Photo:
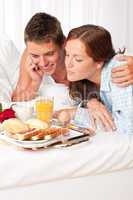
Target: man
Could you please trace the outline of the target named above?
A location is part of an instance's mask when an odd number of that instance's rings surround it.
[[[16,89],[13,94],[12,99],[15,100],[29,100],[33,98],[34,98],[35,94],[38,90],[40,86],[43,79],[44,75],[52,75],[52,76],[56,82],[61,83],[67,83],[66,77],[66,73],[64,61],[64,48],[63,48],[65,37],[63,34],[59,21],[54,17],[51,16],[44,13],[39,13],[32,17],[32,18],[27,25],[25,29],[25,38],[26,46],[27,46],[24,52],[21,63],[20,74]]]
[[[12,95],[12,101],[21,101],[34,99],[39,92],[45,92],[44,87],[43,87],[47,82],[51,84],[56,83],[62,83],[68,86],[68,82],[66,78],[66,72],[64,60],[65,58],[64,45],[65,37],[62,31],[59,21],[54,17],[45,13],[36,13],[31,19],[28,23],[25,29],[25,38],[26,48],[23,55],[21,62],[19,79],[17,83],[16,89],[14,91]],[[107,129],[114,128],[114,124],[111,117],[110,113],[106,110],[105,106],[95,99],[89,101],[88,106],[90,111],[95,119],[100,119],[104,125]],[[123,59],[129,62],[129,66],[120,67],[112,72],[113,81],[122,86],[130,84],[133,82],[133,57],[124,57]],[[49,77],[46,75],[51,75],[52,79]],[[97,111],[100,110],[100,112]]]

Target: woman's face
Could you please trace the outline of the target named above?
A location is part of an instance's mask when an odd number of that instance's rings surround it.
[[[85,79],[91,80],[95,75],[97,68],[97,62],[95,62],[92,58],[91,56],[90,58],[86,52],[85,45],[78,39],[71,39],[73,40],[68,40],[66,44],[65,51],[66,49],[66,54],[65,61],[67,73],[67,79],[70,81],[76,81],[80,80]]]

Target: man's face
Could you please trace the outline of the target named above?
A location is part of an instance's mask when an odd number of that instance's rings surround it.
[[[27,50],[30,56],[32,62],[40,68],[45,74],[52,75],[55,71],[56,68],[60,63],[62,59],[61,57],[62,55],[62,49],[53,42],[52,41],[48,42],[42,42],[38,43],[29,41],[27,43]]]

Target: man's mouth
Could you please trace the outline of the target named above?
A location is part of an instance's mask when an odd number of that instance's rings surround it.
[[[55,64],[48,64],[44,66],[43,69],[44,70],[48,71],[53,69],[55,66]]]

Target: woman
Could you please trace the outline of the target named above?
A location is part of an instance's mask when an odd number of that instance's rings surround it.
[[[111,80],[111,70],[118,66],[126,64],[116,59],[116,54],[113,47],[110,34],[107,30],[102,27],[93,25],[85,25],[80,27],[73,29],[69,32],[66,42],[66,56],[65,60],[67,75],[68,80],[72,82],[72,86],[70,88],[70,94],[73,98],[77,93],[82,95],[82,99],[84,99],[84,94],[82,85],[89,85],[85,88],[87,88],[92,85],[99,91],[100,97],[102,101],[106,106],[111,113],[113,117],[118,132],[122,133],[133,134],[133,86],[131,85],[126,88],[121,88],[114,84]],[[85,98],[87,100],[90,96],[89,92],[90,91],[86,90]],[[76,87],[77,81],[81,80],[83,81],[78,82],[78,86],[80,83],[80,87]]]

